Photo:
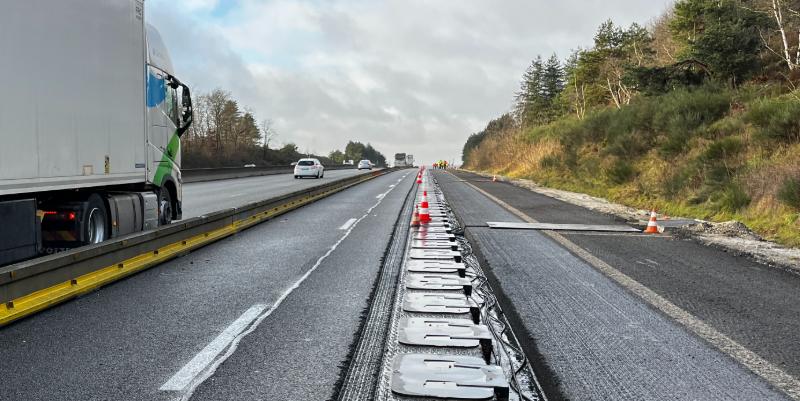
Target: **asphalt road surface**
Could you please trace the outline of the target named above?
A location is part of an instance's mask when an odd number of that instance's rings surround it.
[[[414,181],[410,171],[398,171],[361,184],[172,261],[0,329],[0,369],[4,376],[0,400],[171,400],[191,397],[195,400],[314,400],[330,398],[355,336],[399,212]],[[232,193],[226,182],[192,184],[187,192],[202,188],[205,194]],[[297,182],[291,178],[277,176],[240,180],[248,182]],[[320,182],[308,179],[309,186]]]
[[[235,207],[289,193],[344,178],[362,174],[370,174],[369,170],[346,169],[325,171],[324,177],[320,179],[310,178],[295,179],[292,174],[281,174],[183,184],[183,218],[197,217],[204,214]]]
[[[467,230],[467,235],[477,246],[516,329],[531,356],[551,400],[635,400],[700,399],[704,400],[789,399],[776,387],[793,388],[800,373],[800,343],[796,342],[800,321],[800,276],[669,235],[646,236],[639,234],[566,232],[561,235],[576,246],[569,248],[543,232],[524,230],[494,230],[486,227],[486,221],[519,222],[523,220],[467,184],[473,184],[538,222],[620,224],[612,218],[504,183],[494,183],[478,175],[436,172],[436,177]],[[627,287],[610,278],[612,274],[577,256],[587,253],[636,281]],[[760,375],[744,365],[745,358],[763,358],[755,364]],[[666,303],[651,303],[661,297]],[[724,351],[715,345],[731,346]]]

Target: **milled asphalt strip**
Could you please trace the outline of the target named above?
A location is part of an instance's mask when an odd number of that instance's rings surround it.
[[[217,368],[234,353],[242,339],[251,333],[282,304],[284,300],[308,278],[338,247],[352,232],[360,222],[369,216],[372,211],[380,205],[385,198],[395,188],[390,188],[384,195],[359,218],[350,227],[316,262],[304,275],[282,294],[270,308],[264,312],[261,304],[253,306],[238,319],[163,385],[159,389],[163,391],[175,391],[182,392],[175,398],[182,401],[189,400],[198,386],[214,374]],[[227,351],[221,357],[214,359],[223,349],[227,346]],[[251,318],[251,311],[257,311],[261,313],[254,318]],[[240,331],[250,322],[252,322],[246,330]]]
[[[382,266],[374,288],[365,320],[359,334],[352,358],[342,380],[341,385],[335,398],[340,401],[363,400],[373,400],[378,383],[388,331],[391,323],[396,287],[404,260],[406,247],[408,242],[411,211],[418,188],[417,184],[413,184],[400,211],[396,225],[386,252]]]
[[[745,347],[679,307],[590,253],[560,234],[552,231],[541,231],[546,235],[550,237],[557,242],[629,291],[637,295],[650,305],[678,322],[690,331],[737,361],[758,376],[794,399],[800,401],[800,381]],[[466,184],[477,191],[525,221],[532,223],[539,223],[535,219],[465,180]]]

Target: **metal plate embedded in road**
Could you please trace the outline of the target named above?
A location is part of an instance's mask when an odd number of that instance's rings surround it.
[[[406,267],[409,272],[428,273],[441,273],[458,274],[463,277],[463,274],[466,270],[466,264],[453,261],[425,260],[408,260]]]
[[[492,340],[492,335],[487,326],[479,324],[474,324],[471,320],[463,319],[419,318],[404,318],[399,323],[398,341],[403,344],[442,347],[459,347],[470,348],[480,346],[480,340]]]
[[[453,251],[449,249],[410,249],[409,255],[411,259],[438,260],[454,260],[457,262],[461,262],[461,253],[457,251]]]
[[[439,220],[435,221],[426,222],[423,226],[430,227],[446,227],[450,228],[451,227],[450,223],[446,220]]]
[[[428,293],[413,293],[409,292],[405,294],[403,305],[403,310],[407,312],[434,313],[443,313],[462,314],[469,313],[471,307],[475,306],[465,295],[456,295]]]
[[[449,233],[452,229],[448,227],[439,227],[433,226],[429,227],[425,226],[422,226],[414,229],[416,232],[435,233]]]
[[[456,399],[489,399],[496,395],[500,398],[507,399],[508,395],[508,384],[501,367],[494,365],[488,365],[480,358],[469,356],[406,354],[396,356],[393,362],[393,372],[391,386],[393,392],[400,394],[410,396]]]
[[[436,233],[430,232],[432,233],[421,231],[423,232],[415,232],[413,235],[413,239],[422,240],[445,240],[453,242],[455,241],[455,237],[453,234],[441,233]]]
[[[603,225],[581,224],[566,224],[544,223],[530,223],[508,222],[487,222],[488,226],[493,229],[517,229],[540,230],[592,231],[611,232],[641,232],[641,230],[625,225]]]
[[[452,291],[458,290],[459,291],[463,290],[467,287],[471,287],[471,279],[463,278],[450,274],[428,274],[409,274],[406,278],[406,288],[420,290],[429,290],[433,291],[437,290]]]
[[[421,240],[420,240],[414,240],[411,245],[412,249],[443,249],[458,250],[461,248],[459,244],[448,241]]]

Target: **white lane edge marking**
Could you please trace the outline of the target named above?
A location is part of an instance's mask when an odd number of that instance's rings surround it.
[[[542,232],[562,245],[608,277],[681,325],[697,336],[701,338],[719,351],[733,359],[757,376],[795,400],[800,401],[800,380],[794,377],[762,357],[668,300],[647,287],[598,258],[565,237],[558,233],[546,230]],[[472,184],[468,182],[463,182],[525,221],[533,223],[537,221],[519,210]]]
[[[262,304],[258,304],[253,306],[246,311],[205,347],[191,360],[165,383],[158,389],[162,391],[181,391],[185,389],[197,375],[204,369],[244,330],[268,307]]]
[[[304,275],[283,293],[270,308],[257,317],[253,323],[244,331],[241,332],[233,338],[226,352],[203,370],[200,376],[195,376],[188,385],[183,388],[183,392],[177,399],[183,401],[188,401],[192,396],[197,387],[214,374],[220,365],[228,359],[236,350],[241,340],[252,332],[281,305],[284,300],[296,289],[321,265],[323,261],[335,251],[338,247],[352,232],[359,223],[370,215],[372,211],[380,205],[385,198],[385,195],[393,191],[394,187],[385,192],[383,197],[381,198],[373,205],[340,237],[338,241],[329,248]]]
[[[339,230],[348,230],[357,220],[356,218],[352,218],[348,220],[340,227],[339,226]]]

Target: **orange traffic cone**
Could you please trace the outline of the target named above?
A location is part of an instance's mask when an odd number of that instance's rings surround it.
[[[496,175],[493,175],[492,182],[496,182],[497,180]]]
[[[422,184],[422,176],[420,173],[417,178],[417,184]]]
[[[428,209],[429,208],[429,204],[427,196],[427,191],[423,191],[423,196],[420,203],[420,208]]]
[[[420,217],[419,208],[415,207],[411,222],[411,227],[416,227],[420,226]]]
[[[419,214],[419,218],[421,223],[427,223],[431,221],[431,219],[427,205],[422,205],[418,208],[420,209]]]
[[[646,230],[643,232],[650,234],[659,233],[657,222],[657,215],[654,209],[651,213],[650,219],[647,226]]]

